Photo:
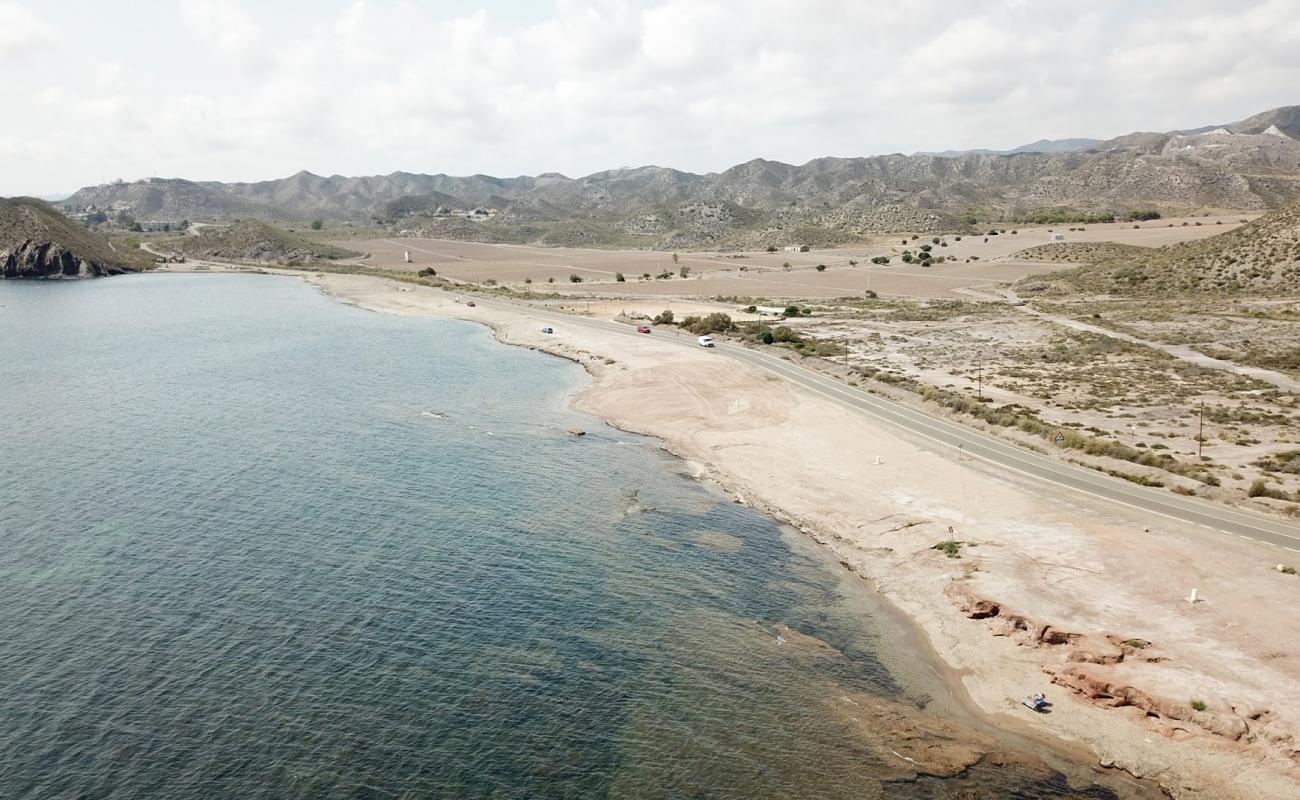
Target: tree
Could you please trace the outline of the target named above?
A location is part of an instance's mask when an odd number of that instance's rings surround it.
[[[670,325],[674,323],[674,313],[670,310],[664,310],[652,320],[653,324]]]
[[[625,282],[625,278],[624,274],[620,272],[616,272],[615,277],[616,282]]]
[[[773,253],[777,252],[777,248],[773,245],[769,245],[766,249],[767,254],[768,253]]]
[[[680,267],[679,276],[684,279],[688,277],[690,273],[690,268],[684,265]]]
[[[311,220],[310,226],[312,230],[318,231],[322,229],[323,225],[323,221],[319,219]]]
[[[797,317],[801,316],[801,309],[796,305],[791,304],[785,308],[783,314],[787,317]]]
[[[744,310],[745,312],[751,314],[757,313],[758,309],[755,305],[749,305]]]

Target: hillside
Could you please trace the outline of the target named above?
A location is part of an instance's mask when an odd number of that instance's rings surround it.
[[[1300,198],[1300,107],[1282,107],[1236,123],[1166,133],[1136,133],[1102,142],[1081,139],[1037,142],[1009,154],[974,150],[951,155],[897,154],[855,158],[820,158],[799,166],[759,159],[703,175],[655,166],[609,170],[574,179],[555,173],[507,178],[396,173],[368,177],[318,176],[305,171],[281,180],[232,184],[165,179],[84,188],[62,202],[71,210],[126,210],[139,219],[217,221],[244,218],[300,222],[314,218],[380,222],[402,227],[411,218],[467,219],[479,208],[494,225],[487,230],[446,223],[445,228],[488,240],[545,242],[549,237],[603,244],[633,238],[641,247],[742,246],[752,241],[788,240],[802,230],[825,242],[850,241],[885,231],[962,231],[971,213],[980,222],[1020,220],[1045,209],[1069,209],[1081,212],[1218,208],[1265,210]]]
[[[1045,292],[1060,294],[1093,293],[1148,296],[1193,294],[1202,295],[1241,294],[1300,295],[1300,201],[1278,209],[1232,231],[1201,240],[1157,248],[1122,248],[1112,245],[1096,253],[1094,263],[1075,269],[1021,281],[1022,293]],[[1056,246],[1049,245],[1034,250],[1043,251]]]
[[[97,277],[140,270],[147,267],[151,261],[137,251],[118,250],[105,238],[68,219],[45,202],[32,198],[0,199],[0,278],[64,278]]]
[[[212,260],[283,263],[319,261],[360,257],[360,253],[311,240],[306,237],[258,220],[242,219],[226,225],[203,226],[196,234],[184,236],[169,243],[189,257]]]

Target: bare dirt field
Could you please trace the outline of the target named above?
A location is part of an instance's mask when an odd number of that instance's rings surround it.
[[[1066,241],[1118,243],[1152,247],[1202,238],[1229,230],[1256,215],[1230,214],[1220,216],[1095,225],[997,226],[1006,234],[914,237],[910,234],[887,235],[865,245],[806,252],[696,252],[676,254],[652,251],[557,248],[421,239],[348,240],[345,245],[371,254],[362,263],[373,268],[413,271],[429,268],[452,280],[530,286],[533,291],[666,297],[824,298],[861,295],[869,289],[883,296],[930,298],[961,297],[960,288],[983,288],[1058,269],[1060,265],[1014,260],[1013,253],[1051,241],[1052,234],[1064,235]],[[901,262],[903,251],[918,252],[923,244],[946,261],[927,267]],[[872,265],[870,258],[889,257],[889,265]]]

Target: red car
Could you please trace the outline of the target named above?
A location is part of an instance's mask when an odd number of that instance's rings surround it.
[[[643,334],[647,334],[651,333],[651,327],[642,325],[637,327],[637,332]]]

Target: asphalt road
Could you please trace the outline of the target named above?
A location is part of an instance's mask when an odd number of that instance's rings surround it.
[[[1005,469],[1054,485],[1165,517],[1300,552],[1300,526],[1260,514],[1173,494],[1158,488],[1144,487],[1088,469],[1063,463],[973,429],[926,414],[890,400],[863,391],[768,353],[721,343],[714,350],[720,356],[733,358],[782,378],[869,417]],[[506,301],[475,299],[485,305],[500,305],[524,311],[557,327],[560,336],[565,325],[579,325],[640,337],[631,326],[610,321],[589,319]],[[654,335],[682,346],[697,347],[695,338],[657,329]]]

